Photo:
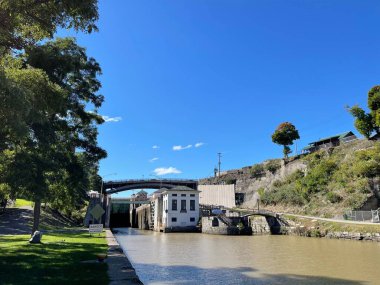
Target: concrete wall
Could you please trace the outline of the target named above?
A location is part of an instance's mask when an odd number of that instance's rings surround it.
[[[149,229],[149,225],[151,222],[151,206],[148,204],[140,206],[136,210],[137,217],[138,223],[138,228],[143,230],[147,230]]]
[[[202,192],[199,195],[199,203],[203,205],[219,205],[231,208],[235,207],[235,187],[232,183],[231,185],[199,185],[198,190]]]

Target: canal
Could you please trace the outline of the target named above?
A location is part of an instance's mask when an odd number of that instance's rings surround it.
[[[128,228],[119,228],[116,238],[135,268],[138,275],[144,284],[308,284],[380,284],[380,243],[284,236],[222,236],[191,233],[174,233],[166,234],[149,231],[144,231]]]

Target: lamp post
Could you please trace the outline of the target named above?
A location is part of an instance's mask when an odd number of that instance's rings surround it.
[[[159,180],[160,182],[160,190],[162,187],[162,177],[160,177],[156,175],[150,174],[149,176],[153,177]]]

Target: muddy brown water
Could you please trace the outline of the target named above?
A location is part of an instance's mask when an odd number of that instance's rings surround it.
[[[119,228],[116,238],[135,268],[138,275],[144,284],[308,284],[380,284],[380,243],[298,237],[288,236],[224,236],[189,233],[174,233],[166,234],[149,231],[144,231],[128,228]]]

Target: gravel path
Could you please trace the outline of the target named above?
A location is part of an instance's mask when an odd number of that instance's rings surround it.
[[[306,216],[294,214],[284,213],[278,213],[281,215],[285,215],[297,217],[302,218],[315,220],[332,222],[339,223],[351,224],[360,225],[367,225],[376,226],[380,226],[380,223],[365,222],[346,220],[341,220],[335,219],[323,218],[311,216]]]

